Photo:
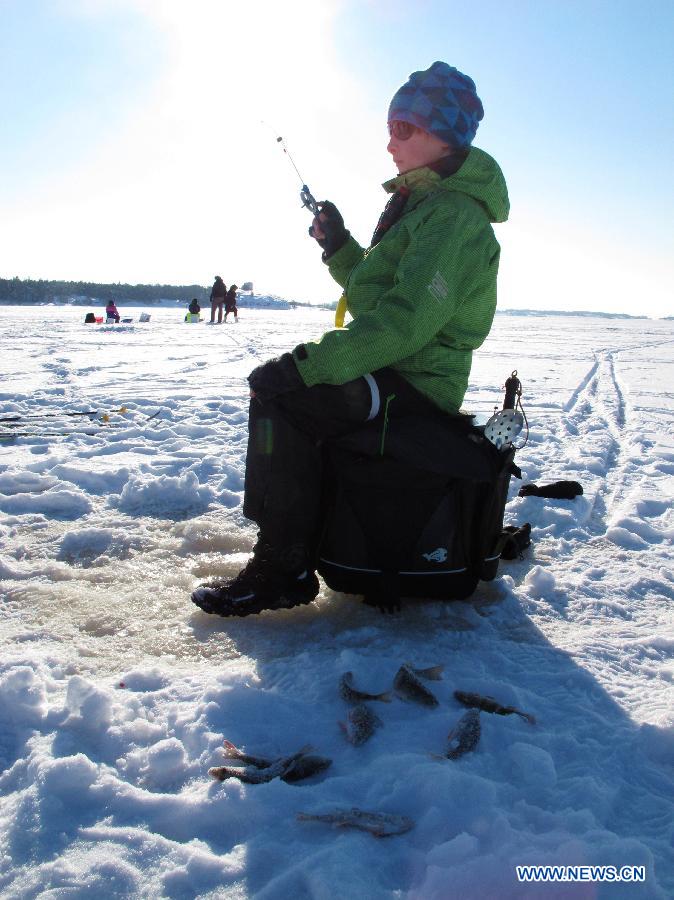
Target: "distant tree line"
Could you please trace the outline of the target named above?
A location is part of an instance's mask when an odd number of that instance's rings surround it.
[[[116,304],[143,305],[157,304],[162,301],[187,302],[195,297],[202,303],[208,305],[211,288],[198,285],[152,285],[142,284],[132,285],[119,283],[107,284],[53,280],[39,280],[14,278],[8,279],[0,278],[0,304],[33,304],[66,303],[78,306],[106,304],[111,298]],[[332,310],[336,309],[336,302],[314,304],[306,302],[250,294],[246,296],[245,306],[317,307]]]
[[[111,299],[118,303],[150,304],[165,300],[185,301],[195,297],[201,301],[208,301],[211,288],[198,285],[153,285],[105,284],[51,280],[14,279],[0,279],[0,304],[33,304],[66,302],[89,303],[94,301],[106,303]]]

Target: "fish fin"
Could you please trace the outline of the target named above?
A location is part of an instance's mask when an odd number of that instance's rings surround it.
[[[376,699],[382,702],[390,703],[394,696],[394,691],[390,690],[377,695],[376,694]]]
[[[421,669],[413,669],[415,674],[429,680],[441,680],[445,668],[443,664]]]
[[[533,715],[526,713],[522,711],[517,711],[517,714],[531,725],[536,725],[536,719]]]
[[[258,769],[265,769],[272,765],[274,761],[252,756],[246,753],[242,750],[236,747],[231,741],[223,741],[224,752],[227,758],[231,760],[233,765],[239,763],[245,766],[252,766]]]
[[[231,742],[227,740],[223,740],[223,745],[225,752],[225,754],[228,758],[239,759],[244,755],[242,751],[238,748]]]

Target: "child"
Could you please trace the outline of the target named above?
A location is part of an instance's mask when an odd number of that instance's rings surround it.
[[[185,322],[196,322],[200,321],[200,312],[201,308],[198,302],[197,298],[193,298],[189,304],[188,311],[185,316]]]
[[[259,526],[258,541],[246,566],[236,577],[199,587],[192,595],[193,602],[209,614],[243,616],[269,609],[285,609],[312,601],[319,594],[315,555],[320,536],[324,442],[356,430],[363,422],[376,422],[384,435],[388,419],[458,413],[468,385],[473,350],[480,346],[490,331],[495,310],[499,248],[491,223],[507,220],[509,205],[505,180],[494,158],[471,145],[484,111],[472,79],[439,60],[427,70],[414,72],[392,99],[388,113],[389,138],[387,149],[399,174],[384,184],[391,197],[367,248],[358,244],[347,229],[336,205],[323,200],[309,232],[322,249],[322,260],[345,293],[341,306],[351,313],[352,321],[259,366],[247,377],[251,388],[243,515]]]
[[[238,322],[238,310],[236,304],[237,297],[236,292],[238,288],[236,284],[232,284],[227,292],[225,299],[225,310],[224,321],[227,322],[227,317],[230,312],[234,313],[235,322]]]

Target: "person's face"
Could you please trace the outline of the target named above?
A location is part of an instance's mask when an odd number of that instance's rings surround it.
[[[387,148],[400,174],[433,163],[450,154],[450,147],[438,137],[406,122],[395,120],[389,123],[389,132],[390,136]]]

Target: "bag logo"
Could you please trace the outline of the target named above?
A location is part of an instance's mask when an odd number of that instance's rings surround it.
[[[439,548],[430,553],[425,553],[421,555],[429,562],[435,562],[442,563],[447,560],[448,553],[446,548]]]

